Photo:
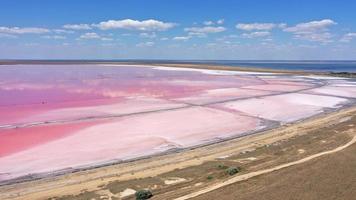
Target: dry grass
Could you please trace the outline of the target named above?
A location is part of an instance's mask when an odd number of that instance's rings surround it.
[[[353,117],[351,120],[335,124],[329,128],[319,129],[312,129],[308,131],[283,140],[266,145],[261,146],[248,152],[233,154],[229,157],[210,160],[198,165],[175,170],[152,177],[123,181],[117,180],[101,186],[99,190],[95,191],[85,191],[80,194],[63,196],[57,199],[67,200],[72,199],[101,198],[97,196],[100,191],[109,191],[114,196],[110,199],[114,199],[119,196],[121,192],[128,188],[138,190],[144,188],[149,188],[154,191],[155,195],[153,199],[173,199],[202,189],[210,185],[218,184],[231,178],[226,172],[226,168],[230,166],[237,166],[243,169],[239,174],[245,174],[261,170],[268,169],[275,166],[295,161],[317,153],[337,148],[351,140],[350,131],[356,123],[356,117]],[[265,194],[261,191],[268,192],[278,190],[283,186],[290,187],[290,191],[299,191],[292,187],[295,184],[292,182],[286,183],[294,177],[300,180],[301,173],[306,173],[309,169],[301,170],[297,166],[282,170],[289,174],[284,176],[279,182],[279,174],[271,177],[267,180],[262,179],[264,176],[269,177],[269,174],[257,177],[250,180],[228,186],[198,197],[197,199],[215,199],[222,197],[226,199],[239,199],[241,194],[245,194],[246,198],[259,199],[264,199]],[[177,177],[186,179],[186,181],[171,185],[164,184],[164,181],[171,177]],[[282,195],[288,195],[288,192],[282,193],[280,198],[272,194],[270,199],[289,199]],[[251,197],[257,192],[261,192],[261,196]],[[267,185],[271,187],[275,186],[275,189],[266,187],[266,183],[272,183]],[[312,177],[313,171],[304,178]],[[292,169],[298,168],[297,172]],[[133,197],[129,197],[126,199],[133,199]],[[323,174],[331,172],[329,170]],[[241,199],[246,199],[242,195]],[[283,190],[288,190],[288,188],[284,188]]]

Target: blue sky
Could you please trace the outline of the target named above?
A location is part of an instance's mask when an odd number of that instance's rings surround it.
[[[349,59],[356,59],[356,2],[352,0],[335,1],[317,0],[277,0],[271,1],[263,0],[178,0],[107,0],[103,1],[95,0],[61,0],[56,1],[34,0],[0,0],[0,59]]]

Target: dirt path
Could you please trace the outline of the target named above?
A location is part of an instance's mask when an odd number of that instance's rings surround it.
[[[292,162],[280,165],[269,169],[261,170],[238,176],[235,177],[221,183],[216,184],[208,187],[199,191],[174,199],[177,200],[184,200],[192,198],[212,191],[223,187],[228,185],[242,181],[261,175],[279,170],[285,168],[296,165],[301,164],[316,158],[326,155],[335,153],[341,151],[350,146],[356,142],[356,136],[354,136],[351,141],[350,141],[344,145],[343,145],[332,150],[326,151],[312,155],[302,159]]]

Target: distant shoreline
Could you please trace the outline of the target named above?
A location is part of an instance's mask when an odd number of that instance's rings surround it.
[[[194,61],[182,61],[148,60],[124,60],[120,61],[100,60],[0,60],[0,65],[27,65],[25,64],[34,65],[36,64],[41,65],[65,65],[88,64],[108,64],[141,65],[148,65],[168,67],[186,68],[203,69],[215,70],[238,71],[260,72],[281,73],[287,74],[306,75],[312,75],[331,76],[351,78],[356,78],[356,72],[340,71],[326,71],[295,69],[277,69],[265,67],[255,66],[236,66],[226,65],[219,63],[212,63],[200,61],[192,62]],[[344,62],[342,61],[265,61],[268,62],[282,62],[280,63],[289,62]],[[356,66],[356,61],[343,61],[346,62],[355,62],[355,68]]]

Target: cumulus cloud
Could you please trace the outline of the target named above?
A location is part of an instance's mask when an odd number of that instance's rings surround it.
[[[210,26],[215,25],[215,24],[220,25],[224,24],[224,19],[220,19],[216,21],[209,21],[211,20],[207,21],[205,21],[202,23],[206,26]]]
[[[188,36],[176,36],[178,37],[174,37],[173,40],[181,41],[185,41],[190,39],[192,37]]]
[[[52,36],[49,35],[41,37],[47,39],[61,40],[66,39],[66,37],[61,35],[54,35]]]
[[[101,36],[94,32],[90,32],[88,33],[82,34],[79,38],[79,40],[84,39],[86,40],[91,39],[96,39],[104,41],[111,41],[114,39],[107,37],[105,37]]]
[[[328,28],[333,25],[336,25],[337,23],[330,19],[323,19],[325,20],[307,22],[305,23],[301,23],[291,27],[287,27],[283,29],[286,33],[287,32],[293,33],[295,38],[309,41],[320,42],[324,43],[331,42],[333,37],[331,33],[328,32]]]
[[[297,26],[289,27],[288,27],[283,30],[287,32],[300,33],[309,33],[319,31],[326,31],[328,27],[329,27],[332,25],[336,25],[337,23],[332,20],[328,19],[323,19],[325,20],[306,22],[308,23],[302,23],[295,25]]]
[[[100,39],[101,38],[98,34],[93,32],[89,32],[89,33],[82,34],[80,37],[80,39]]]
[[[215,26],[207,26],[203,27],[192,27],[183,29],[187,32],[196,33],[205,33],[203,34],[212,33],[217,33],[222,32],[226,30],[226,28],[221,26],[213,27]]]
[[[79,30],[88,30],[92,29],[90,25],[86,24],[67,24],[62,27],[66,29]]]
[[[355,38],[356,38],[356,32],[351,32],[353,33],[348,33],[343,36],[340,40],[342,42],[349,42]]]
[[[0,27],[0,33],[9,34],[38,34],[49,33],[50,31],[49,29],[33,27],[27,27],[23,28],[17,27]]]
[[[152,19],[140,21],[136,20],[128,19],[126,19],[122,20],[110,20],[93,25],[103,30],[116,29],[139,30],[137,31],[163,31],[171,28],[175,26],[177,24],[173,23],[169,23],[156,20]]]
[[[278,24],[270,23],[240,23],[236,25],[236,28],[241,30],[248,31],[252,31],[256,30],[260,31],[265,30],[270,30],[274,28],[278,27]]]
[[[200,37],[200,38],[208,36],[205,34],[207,33],[193,32],[189,32],[188,35],[192,37]]]
[[[247,33],[242,34],[242,37],[245,38],[257,38],[266,37],[271,35],[270,32],[266,31],[259,31],[255,32]]]
[[[220,24],[218,25],[224,24],[224,19],[220,19],[215,23]]]
[[[320,42],[324,43],[331,42],[333,35],[328,32],[322,32],[320,33],[316,33],[300,34],[296,34],[295,37],[296,39],[300,39],[315,42]]]
[[[212,21],[206,21],[204,22],[203,23],[203,24],[209,26],[214,25],[214,22]]]
[[[55,29],[51,31],[55,32],[53,33],[62,34],[71,34],[76,33],[74,31],[70,30],[59,29]]]

